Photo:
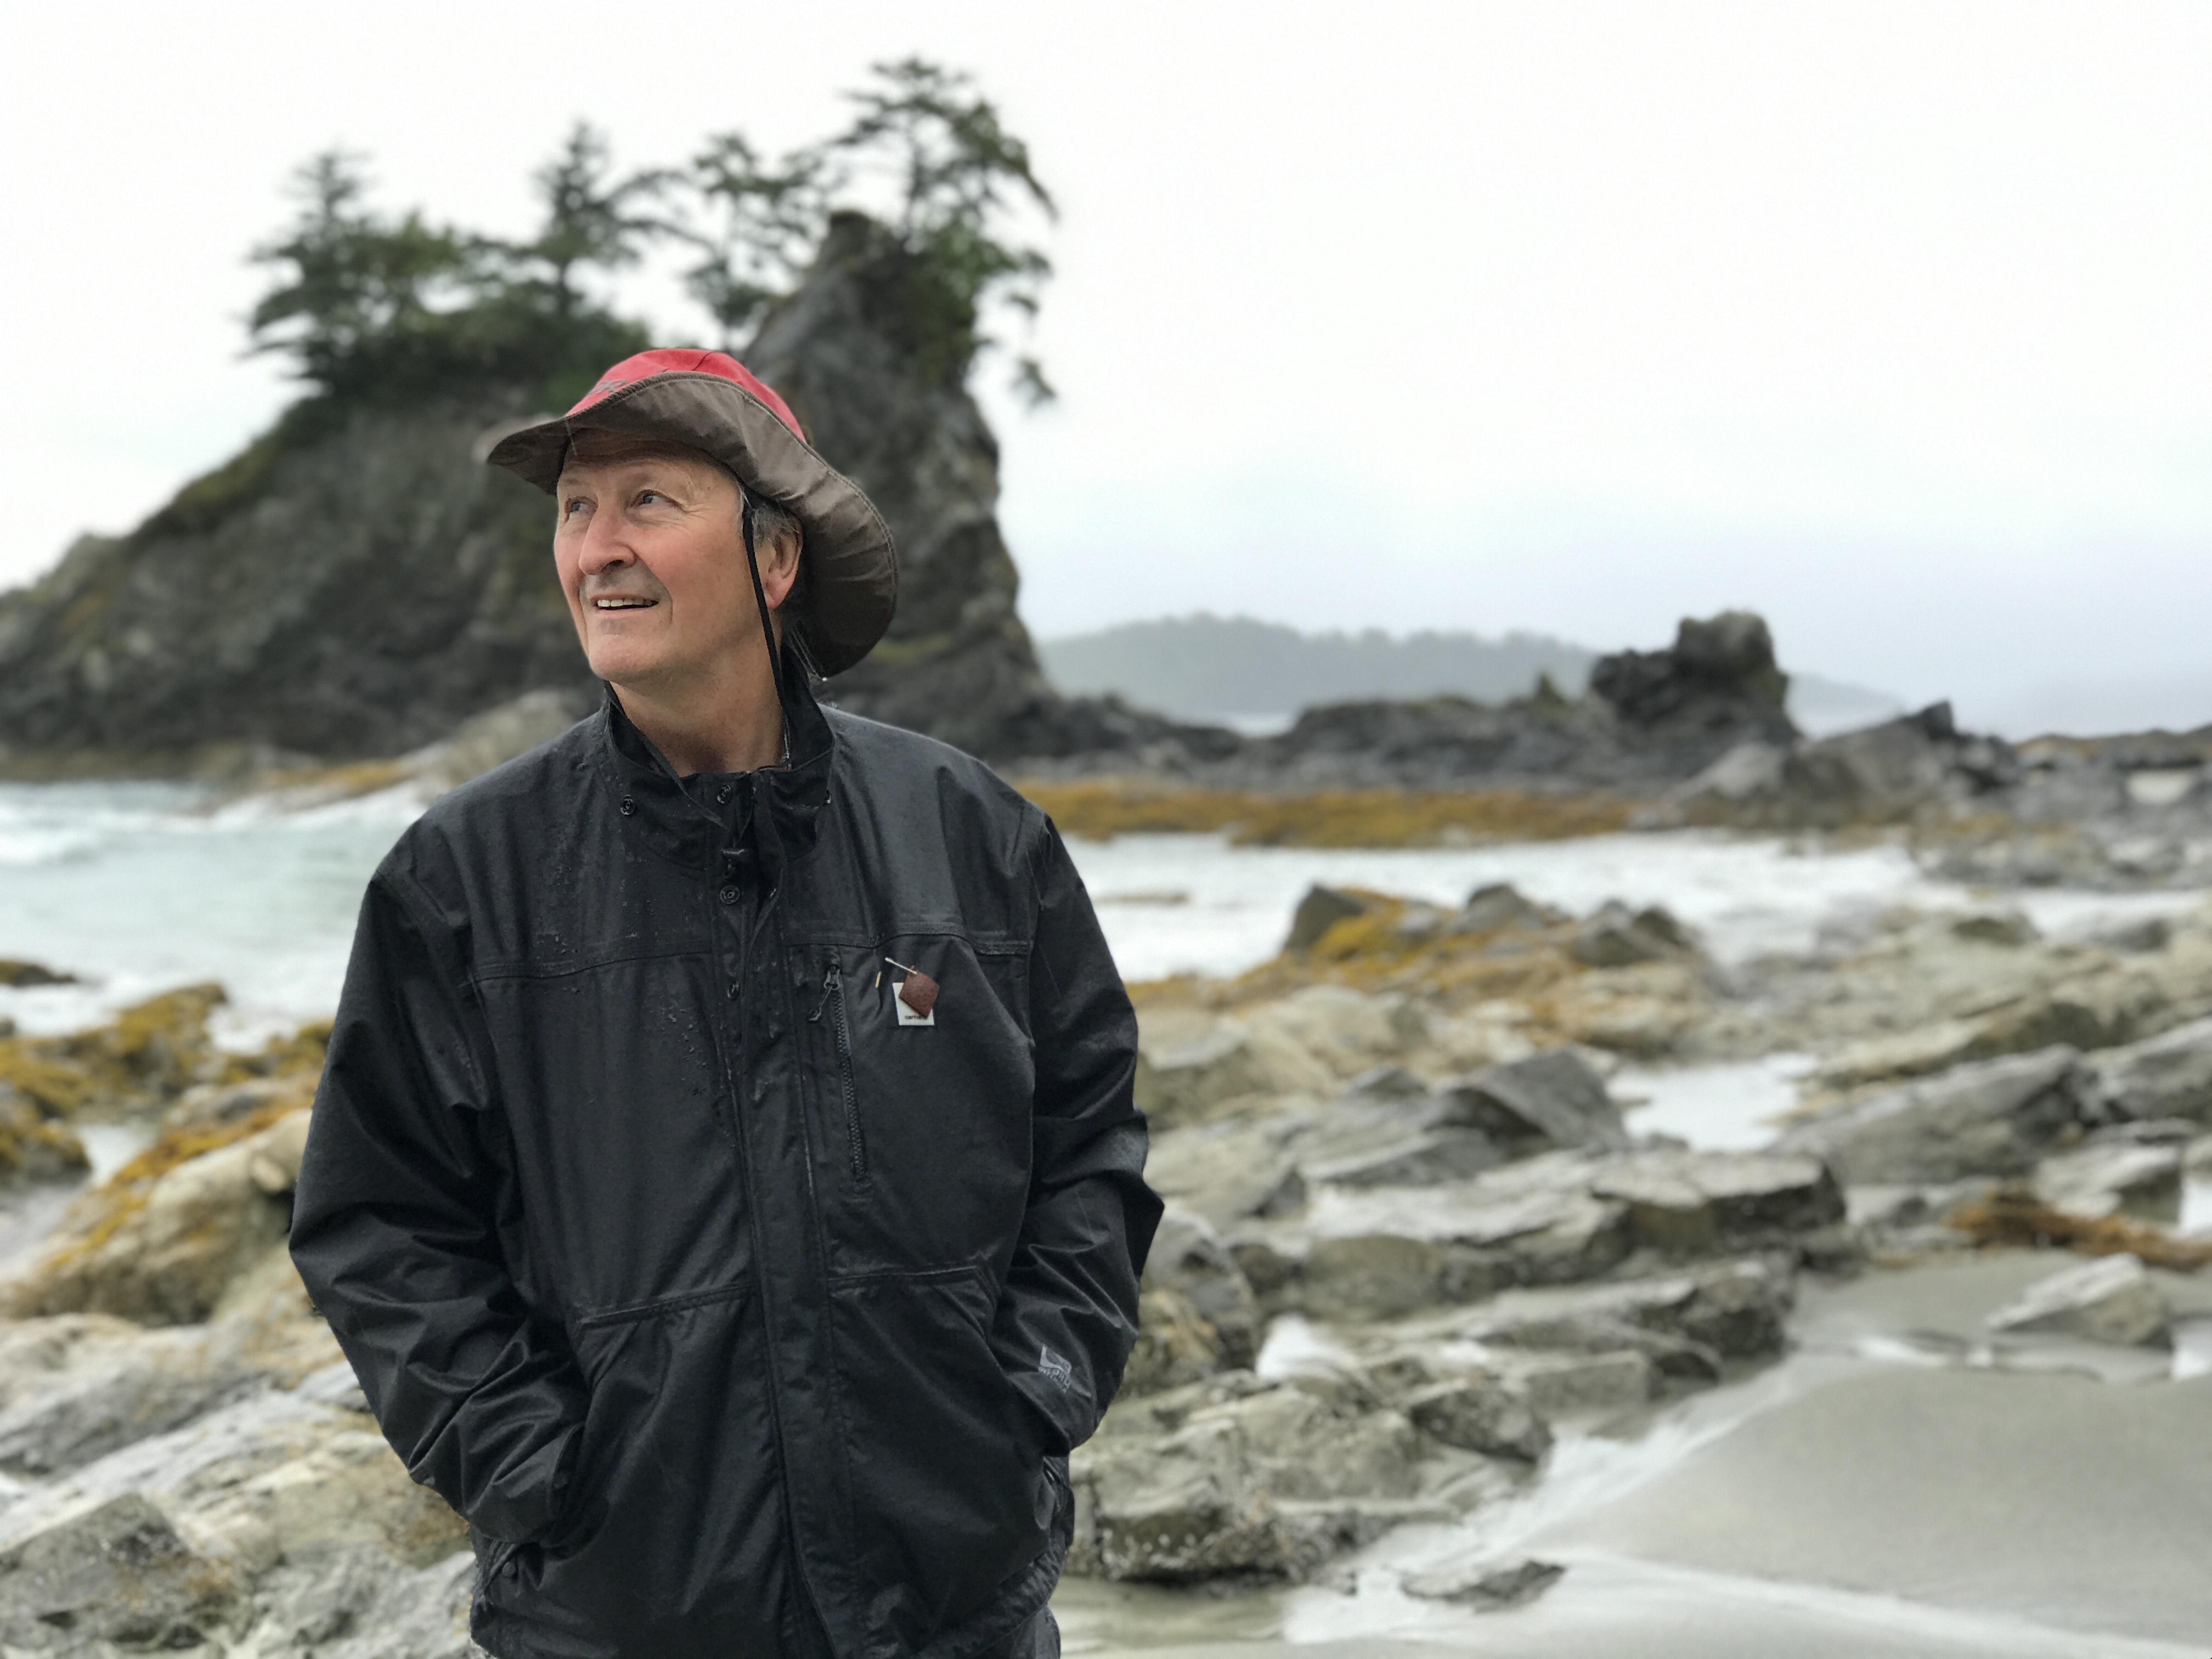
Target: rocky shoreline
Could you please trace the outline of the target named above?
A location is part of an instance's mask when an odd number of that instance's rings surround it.
[[[2181,1225],[2194,1170],[2212,1170],[2212,911],[2190,910],[2049,938],[2008,908],[1887,914],[1799,953],[1724,964],[1665,910],[1610,904],[1573,915],[1491,884],[1455,908],[1345,889],[1310,892],[1279,957],[1237,978],[1139,984],[1142,1098],[1156,1123],[1152,1176],[1171,1204],[1146,1283],[1142,1341],[1105,1427],[1073,1460],[1079,1528],[1070,1571],[1100,1585],[1299,1595],[1350,1609],[1434,1606],[1437,1618],[1577,1601],[1585,1563],[1484,1539],[1498,1517],[1541,1506],[1583,1448],[1791,1373],[1823,1340],[1804,1310],[1875,1285],[2024,1260],[1960,1334],[1899,1328],[1871,1335],[1929,1366],[2078,1370],[2139,1381],[2186,1374],[2212,1300],[2196,1281],[2212,1245]],[[174,992],[74,1036],[0,1037],[0,1152],[17,1234],[0,1298],[0,1644],[18,1651],[85,1655],[191,1645],[252,1656],[463,1656],[473,1569],[463,1526],[392,1459],[288,1264],[283,1236],[323,1033],[314,1026],[242,1055],[209,1040],[219,988]],[[1709,1138],[1678,1110],[1651,1129],[1636,1092],[1691,1067],[1766,1079],[1768,1110]],[[127,1127],[143,1148],[33,1233],[86,1166],[85,1136]]]

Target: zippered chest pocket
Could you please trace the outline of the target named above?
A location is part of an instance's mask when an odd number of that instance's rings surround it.
[[[823,1210],[833,1273],[975,1262],[1018,1231],[1028,1194],[1036,1069],[1026,1024],[1027,952],[979,950],[957,935],[900,935],[877,946],[801,946],[812,992],[805,1017],[805,1048],[817,1167],[816,1199]]]
[[[859,1111],[851,1029],[841,963],[833,957],[824,969],[819,1000],[809,1020],[818,1026],[826,1021],[836,1058],[835,1085],[832,1091],[841,1107],[849,1173],[855,1182],[865,1183],[868,1178],[866,1144]]]

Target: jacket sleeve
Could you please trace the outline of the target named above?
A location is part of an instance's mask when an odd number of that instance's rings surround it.
[[[387,861],[365,896],[296,1189],[290,1249],[301,1275],[345,1352],[386,1435],[415,1480],[433,1488],[484,1534],[515,1543],[559,1543],[588,1395],[561,1335],[533,1320],[506,1267],[495,1220],[498,1168],[489,1149],[483,1037],[452,939],[414,884]]]
[[[1039,1416],[1046,1453],[1061,1455],[1091,1435],[1112,1397],[1136,1338],[1139,1277],[1162,1206],[1141,1177],[1148,1143],[1146,1119],[1133,1100],[1138,1035],[1134,1014],[1088,897],[1058,833],[1048,823],[1035,859],[1038,920],[1030,957],[1030,1015],[1036,1060],[1032,1167],[1029,1206],[997,1314],[994,1341],[1001,1365]]]

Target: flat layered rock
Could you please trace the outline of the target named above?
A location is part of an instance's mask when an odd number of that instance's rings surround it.
[[[204,1416],[269,1381],[264,1374],[244,1362],[234,1348],[204,1328],[147,1331],[120,1319],[97,1316],[67,1316],[0,1325],[0,1468],[19,1475],[49,1476],[88,1464],[119,1449]]]
[[[1520,1395],[1509,1389],[1495,1375],[1471,1374],[1431,1384],[1408,1395],[1401,1404],[1407,1416],[1419,1431],[1449,1446],[1492,1455],[1538,1463],[1549,1451],[1553,1440],[1550,1428]]]
[[[2184,1153],[2191,1125],[2177,1121],[2180,1135],[2142,1139],[2130,1133],[2102,1133],[2080,1146],[2044,1159],[2036,1168],[2031,1184],[2037,1197],[2054,1208],[2075,1215],[2094,1218],[2119,1214],[2170,1223],[2179,1219]],[[2153,1127],[2130,1124],[2128,1130]]]
[[[1304,1165],[1300,1173],[1306,1180],[1354,1188],[1433,1186],[1476,1176],[1506,1162],[1506,1155],[1490,1137],[1479,1130],[1446,1125],[1397,1135],[1356,1152]]]
[[[143,1493],[126,1492],[32,1533],[0,1553],[0,1640],[9,1650],[93,1656],[121,1647],[175,1650],[199,1647],[211,1627],[229,1619],[240,1590],[231,1564],[204,1555],[186,1541],[170,1516]]]
[[[1249,1369],[1256,1355],[1261,1333],[1261,1313],[1252,1286],[1218,1232],[1203,1218],[1172,1207],[1163,1215],[1154,1236],[1144,1276],[1144,1288],[1177,1293],[1212,1332],[1225,1369]]]
[[[1482,1131],[1501,1145],[1519,1151],[1548,1148],[1625,1149],[1631,1142],[1618,1105],[1612,1099],[1603,1080],[1583,1057],[1571,1049],[1560,1049],[1488,1069],[1456,1085],[1449,1091],[1458,1123]]]
[[[2202,1124],[2212,1121],[2212,1019],[2202,1019],[2100,1056],[2095,1072],[2104,1097],[2117,1114],[2136,1120],[2181,1118]]]
[[[76,1312],[110,1313],[149,1324],[185,1324],[209,1318],[232,1284],[283,1249],[289,1217],[289,1194],[304,1143],[307,1114],[301,1110],[222,1146],[183,1161],[125,1192],[111,1187],[92,1195],[89,1208],[58,1237],[46,1256],[4,1291],[6,1310],[18,1317]]]
[[[1392,1409],[1363,1410],[1354,1400],[1293,1386],[1260,1385],[1249,1390],[1228,1389],[1102,1434],[1076,1451],[1070,1474],[1078,1497],[1077,1534],[1069,1570],[1109,1578],[1182,1582],[1227,1575],[1304,1578],[1337,1552],[1411,1516],[1429,1516],[1435,1506],[1422,1505],[1415,1469],[1421,1438],[1406,1417]]]
[[[1830,1111],[1789,1130],[1776,1143],[1777,1152],[1820,1157],[1848,1183],[1929,1184],[1990,1175],[2023,1175],[2064,1139],[2091,1123],[2098,1109],[2094,1078],[2072,1047],[2059,1046],[2033,1054],[1976,1063]]]
[[[1990,1328],[2008,1334],[2053,1335],[2126,1346],[2164,1340],[2169,1329],[2170,1313],[2165,1300],[2140,1258],[2122,1254],[2094,1261],[2042,1279],[1989,1318]]]
[[[1596,1351],[1620,1347],[1652,1354],[1662,1352],[1623,1333],[1658,1334],[1697,1345],[1725,1359],[1759,1359],[1778,1356],[1786,1346],[1786,1319],[1795,1298],[1791,1277],[1765,1259],[1754,1258],[1664,1277],[1582,1286],[1510,1292],[1451,1322],[1453,1333],[1485,1344],[1535,1349]]]
[[[1438,1571],[1408,1574],[1401,1579],[1400,1587],[1407,1595],[1423,1599],[1443,1601],[1479,1611],[1497,1611],[1523,1605],[1543,1595],[1565,1574],[1565,1566],[1530,1558],[1510,1565],[1489,1564]]]
[[[1591,1189],[1596,1197],[1625,1202],[1639,1242],[1670,1254],[1697,1255],[1740,1249],[1832,1225],[1844,1218],[1846,1208],[1842,1190],[1826,1165],[1815,1157],[1790,1154],[1706,1152],[1666,1150],[1638,1153],[1607,1160],[1595,1176]]]

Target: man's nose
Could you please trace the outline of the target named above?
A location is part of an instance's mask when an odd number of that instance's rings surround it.
[[[580,573],[588,575],[634,561],[634,555],[627,544],[618,516],[594,514],[586,526],[577,561]]]

